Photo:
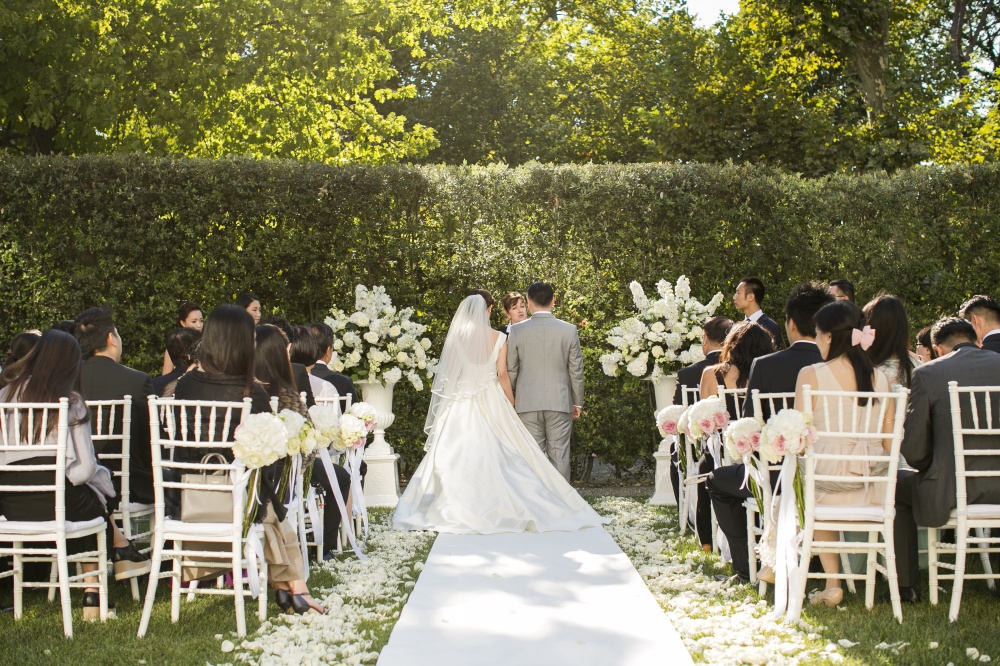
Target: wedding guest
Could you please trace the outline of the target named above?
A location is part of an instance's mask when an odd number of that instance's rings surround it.
[[[864,306],[865,324],[876,334],[867,352],[873,364],[885,374],[891,386],[909,387],[913,369],[916,364],[916,359],[909,351],[909,325],[904,305],[896,296],[885,294],[881,294]]]
[[[922,363],[926,363],[937,358],[937,355],[933,348],[931,337],[932,327],[928,326],[919,331],[916,338],[916,355]]]
[[[853,302],[855,301],[855,288],[852,282],[845,279],[839,279],[829,282],[829,288],[831,293],[836,300],[847,300]]]
[[[327,367],[333,356],[334,334],[332,329],[323,322],[315,322],[308,325],[310,329],[317,336],[320,352],[311,371],[312,374],[333,384],[340,396],[351,395],[351,405],[360,401],[351,378]]]
[[[173,386],[180,377],[184,375],[195,362],[198,346],[201,340],[201,331],[193,328],[176,328],[167,334],[166,341],[166,348],[174,369],[163,375],[152,379],[154,391],[161,397],[173,395]]]
[[[315,334],[307,327],[303,325],[293,326],[291,342],[289,348],[289,354],[293,367],[296,363],[305,369],[310,386],[315,399],[332,399],[340,396],[333,384],[318,377],[311,372],[319,353],[319,343]]]
[[[824,306],[815,316],[816,341],[825,362],[801,369],[796,385],[795,410],[804,410],[803,386],[808,385],[822,391],[888,392],[890,388],[885,374],[874,366],[865,349],[871,339],[861,337],[864,321],[863,313],[853,302],[844,300]],[[812,407],[813,420],[819,431],[835,432],[845,414],[855,414],[856,423],[847,425],[850,429],[871,432],[892,433],[894,410],[892,405],[887,409],[881,424],[870,421],[879,417],[879,408],[854,410],[854,399],[842,398],[814,399]],[[883,506],[885,488],[883,484],[868,484],[861,480],[855,482],[817,482],[815,500],[817,505]],[[852,454],[860,456],[886,455],[892,440],[880,438],[847,442],[840,439],[821,439],[812,446],[816,454]],[[878,463],[833,461],[820,460],[816,466],[817,474],[863,477],[876,472]],[[844,597],[839,578],[827,578],[824,590],[810,596],[810,604],[839,605]],[[829,574],[840,574],[840,556],[835,553],[820,553],[819,557],[824,571]],[[827,530],[815,530],[813,537],[815,541],[838,541],[839,533]],[[858,403],[865,405],[876,398],[861,398]]]
[[[84,361],[81,371],[81,392],[86,400],[119,400],[127,395],[131,396],[132,403],[130,433],[130,498],[132,502],[149,503],[154,502],[152,479],[152,456],[150,446],[150,432],[147,399],[154,391],[150,376],[146,373],[122,365],[123,342],[116,328],[110,312],[105,308],[90,308],[79,315],[75,321],[74,330]],[[103,441],[97,453],[121,453],[121,442]],[[124,414],[119,409],[116,414],[116,423],[111,426],[115,433],[122,433]],[[114,471],[121,471],[120,460],[108,461],[108,467]],[[116,493],[120,493],[120,478],[114,477],[113,481]],[[97,427],[96,420],[92,420],[93,426]]]
[[[703,325],[702,350],[705,357],[701,360],[679,370],[677,384],[672,404],[679,405],[683,404],[683,389],[688,388],[699,388],[701,377],[704,368],[718,364],[724,342],[733,324],[732,320],[725,317],[714,317]],[[675,449],[671,455],[672,463],[670,470],[672,486],[676,501],[679,506],[679,462],[678,453]],[[704,493],[703,486],[699,485],[699,492]]]
[[[508,320],[508,324],[504,332],[509,335],[511,326],[527,319],[527,303],[525,298],[520,292],[514,291],[510,291],[501,298],[501,305],[504,313]]]
[[[765,294],[765,288],[761,280],[755,277],[747,277],[740,282],[733,297],[733,303],[735,308],[744,314],[747,320],[757,323],[765,328],[772,337],[775,349],[780,349],[782,345],[781,329],[778,324],[765,315],[761,309]]]
[[[252,317],[255,325],[259,324],[261,317],[261,306],[259,298],[252,294],[244,292],[238,295],[235,301],[235,305],[244,308]]]
[[[258,380],[265,388],[270,396],[279,398],[278,410],[290,408],[308,419],[309,415],[292,380],[292,371],[289,359],[289,346],[288,339],[280,329],[271,325],[256,326],[256,340],[255,373]],[[324,549],[326,545],[326,534],[335,535],[339,533],[341,517],[325,467],[320,462],[304,461],[304,464],[313,463],[312,483],[323,489],[328,499],[324,509]],[[341,466],[335,464],[333,467],[345,506],[346,511],[350,514],[352,507],[352,499],[350,493],[350,473]],[[329,383],[314,377],[317,381],[332,387]],[[328,559],[332,548],[327,550],[324,559]]]
[[[747,383],[747,395],[743,411],[744,416],[754,416],[752,393],[755,389],[763,394],[795,392],[799,371],[823,360],[815,340],[816,332],[813,320],[819,310],[834,300],[825,284],[816,282],[799,284],[791,292],[785,304],[785,327],[790,344],[788,348],[756,359],[753,363]],[[718,524],[730,544],[733,573],[740,582],[749,582],[749,561],[747,519],[744,501],[751,496],[750,490],[744,486],[745,466],[741,463],[714,469],[706,484],[715,511]],[[762,405],[763,414],[757,416],[765,422],[770,416],[770,405],[766,401]],[[766,569],[758,575],[767,582],[774,582],[773,571]]]
[[[300,393],[305,393],[307,408],[312,407],[315,403],[315,398],[309,376],[308,372],[304,364],[293,362],[292,369],[296,387]],[[275,316],[271,316],[263,320],[263,323],[275,326],[284,334],[287,340],[292,340],[294,336],[294,332],[292,324],[285,317]]]
[[[68,333],[72,336],[73,332],[74,320],[60,320],[53,324],[51,328],[57,330]]]
[[[0,391],[0,402],[54,403],[65,397],[70,401],[66,457],[65,518],[69,521],[88,521],[99,517],[107,520],[108,551],[115,570],[115,578],[121,580],[150,572],[149,556],[142,555],[121,533],[109,517],[116,505],[117,498],[109,470],[99,464],[91,437],[88,409],[79,391],[81,360],[80,346],[72,335],[56,330],[49,330],[43,334],[35,347],[23,358],[5,368],[2,374],[8,385]],[[36,493],[0,492],[0,511],[8,520],[51,521],[55,519],[54,495],[50,491]],[[52,473],[40,471],[16,472],[0,472],[0,486],[53,483]],[[35,421],[35,432],[29,436],[27,419],[20,422],[20,436],[22,443],[40,438],[48,445],[56,444],[58,419],[50,418],[46,433],[40,433],[41,421]],[[39,458],[26,450],[0,452],[0,464],[51,464],[52,457]],[[95,586],[85,588],[83,599],[84,618],[91,621],[99,618],[97,576],[85,580]],[[94,538],[68,540],[68,553],[73,554],[95,550]],[[97,563],[80,563],[84,572],[96,572]],[[18,427],[12,420],[8,425],[12,430]]]
[[[960,386],[994,386],[1000,373],[1000,355],[977,346],[979,335],[973,324],[961,318],[944,318],[932,326],[933,345],[940,358],[917,368],[913,373],[904,428],[901,454],[915,470],[900,470],[896,487],[894,533],[900,595],[903,602],[915,602],[920,600],[920,581],[917,534],[917,526],[939,527],[945,524],[956,505],[956,476],[950,401],[948,385],[953,380]],[[1000,504],[1000,479],[975,477],[967,479],[968,503]],[[975,436],[976,447],[1000,449],[1000,436]],[[992,418],[1000,421],[1000,404],[994,403]],[[987,468],[994,469],[996,463],[983,460]],[[886,602],[889,596],[883,595],[879,599]]]
[[[238,401],[246,397],[252,398],[251,412],[256,413],[270,411],[269,393],[255,380],[255,329],[252,316],[243,308],[233,305],[221,305],[212,311],[203,329],[203,337],[199,355],[199,368],[189,372],[177,381],[175,395],[176,399],[191,400]],[[277,494],[281,463],[264,468],[260,490],[265,538],[265,552],[271,584],[276,590],[276,601],[284,611],[293,610],[297,613],[325,612],[309,595],[304,579],[304,566],[294,528],[288,523],[285,505]],[[178,447],[174,455],[181,462],[197,462],[207,453],[221,453],[228,461],[233,459],[232,448]],[[223,433],[223,419],[216,419],[214,440],[221,441],[232,433]],[[197,578],[218,573],[209,569],[192,571],[188,577]],[[209,429],[209,414],[205,410],[201,415],[203,432]],[[193,410],[188,420],[195,421]]]
[[[982,348],[993,352],[1000,353],[1000,303],[988,295],[976,295],[962,304],[959,311],[959,316],[971,323],[975,329],[978,337],[978,343]]]
[[[25,331],[15,336],[12,340],[4,362],[3,367],[13,364],[25,356],[34,348],[41,336],[41,334],[34,331]],[[3,385],[2,380],[0,377],[0,389]]]
[[[727,388],[745,388],[753,361],[757,358],[774,352],[773,339],[763,327],[751,321],[743,321],[732,326],[724,341],[718,364],[704,368],[700,383],[700,394],[702,399],[717,395],[719,386]],[[699,497],[696,518],[699,535],[704,551],[712,551],[711,506],[706,484],[699,484]],[[699,474],[706,474],[713,471],[721,461],[716,461],[706,447],[699,462]],[[737,405],[733,395],[727,395],[726,404],[731,419],[737,419]]]
[[[185,329],[191,329],[200,333],[202,329],[204,320],[203,314],[201,308],[197,305],[189,301],[186,301],[178,307],[177,323],[177,327]],[[165,351],[161,375],[165,375],[173,371],[175,367],[169,355],[169,351]]]

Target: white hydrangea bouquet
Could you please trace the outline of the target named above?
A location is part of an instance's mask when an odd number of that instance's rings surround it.
[[[364,285],[357,285],[355,292],[355,311],[349,314],[335,307],[325,321],[334,331],[333,355],[329,364],[334,371],[348,374],[356,381],[367,381],[375,383],[396,383],[405,377],[418,392],[424,388],[424,381],[433,379],[436,360],[430,353],[432,342],[425,334],[428,327],[411,319],[414,314],[413,308],[395,309],[383,286],[376,286],[370,289]]]
[[[276,462],[287,455],[287,446],[288,436],[285,424],[278,416],[270,413],[250,414],[234,431],[233,455],[242,461],[250,474],[247,486],[247,508],[243,529],[244,538],[247,534],[250,526],[256,519],[259,508],[260,469]]]
[[[637,315],[629,317],[610,330],[607,339],[614,351],[600,357],[604,372],[609,376],[617,376],[623,367],[634,377],[650,377],[657,382],[660,377],[704,358],[701,346],[702,324],[713,315],[723,301],[722,292],[716,293],[708,303],[704,304],[691,296],[689,279],[682,274],[674,285],[665,280],[657,282],[658,299],[650,301],[639,282],[634,281],[629,284]]]

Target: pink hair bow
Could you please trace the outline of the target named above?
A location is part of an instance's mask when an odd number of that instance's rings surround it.
[[[852,345],[856,346],[859,345],[866,351],[871,347],[875,339],[875,335],[876,331],[869,326],[865,325],[863,330],[853,329],[852,334]]]

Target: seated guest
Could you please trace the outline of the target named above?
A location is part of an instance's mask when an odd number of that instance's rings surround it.
[[[54,403],[65,397],[70,401],[66,457],[65,518],[69,521],[86,521],[102,517],[107,520],[108,553],[114,565],[116,580],[145,575],[150,569],[149,559],[128,542],[109,517],[116,503],[116,495],[109,470],[99,464],[92,441],[88,410],[82,396],[76,392],[81,371],[81,350],[73,336],[57,330],[49,330],[43,334],[34,349],[19,361],[5,368],[2,373],[8,385],[0,391],[0,402]],[[51,521],[55,519],[54,495],[50,491],[35,493],[0,492],[0,513],[10,520]],[[0,485],[52,484],[52,472],[11,472],[0,472]],[[58,419],[50,418],[45,434],[40,432],[41,420],[35,422],[35,432],[29,436],[27,419],[20,422],[22,442],[43,440],[48,446],[56,443]],[[98,581],[96,577],[86,579],[95,586],[84,589],[83,603],[85,619],[99,619]],[[0,461],[4,464],[51,464],[52,457],[36,458],[28,451],[0,452]],[[96,546],[92,538],[69,540],[69,552],[73,554],[94,550]],[[82,563],[84,572],[96,572],[96,563]],[[8,425],[12,430],[18,426],[12,421]]]
[[[180,305],[178,309],[177,322],[176,327],[184,329],[189,329],[200,333],[202,329],[204,320],[203,314],[201,308],[188,300]],[[171,373],[176,367],[170,356],[169,349],[165,351],[161,376]]]
[[[244,292],[238,295],[235,301],[235,305],[244,309],[252,316],[255,325],[259,324],[261,319],[261,304],[259,298],[252,294]]]
[[[935,353],[931,339],[931,332],[932,328],[929,326],[920,330],[917,335],[915,348],[917,357],[921,363],[926,363],[937,358],[937,354]]]
[[[12,364],[25,357],[37,343],[41,336],[40,333],[33,331],[26,331],[15,336],[12,340],[3,365],[5,367]],[[0,377],[0,389],[4,385]]]
[[[885,374],[891,386],[909,387],[912,371],[916,363],[915,357],[909,353],[909,327],[905,308],[900,300],[893,295],[881,294],[864,306],[865,324],[876,333],[873,342],[866,352],[874,365]]]
[[[173,370],[161,376],[152,379],[153,388],[158,396],[172,395],[172,386],[185,373],[195,361],[196,355],[196,349],[201,339],[201,330],[192,328],[175,328],[166,336],[166,348]],[[168,393],[167,386],[171,387]]]
[[[853,302],[855,301],[855,288],[852,282],[845,279],[832,280],[829,284],[829,289],[835,300],[847,300]]]
[[[785,305],[785,326],[790,345],[787,349],[755,359],[747,383],[747,396],[743,409],[744,416],[753,416],[752,390],[757,389],[763,394],[794,392],[799,372],[802,368],[821,362],[822,358],[815,342],[815,328],[813,319],[819,309],[834,301],[825,284],[814,282],[799,285],[793,289]],[[716,469],[708,479],[706,485],[714,507],[718,523],[730,545],[734,573],[739,581],[749,581],[747,517],[743,502],[751,496],[750,489],[742,487],[746,467],[740,463]],[[770,405],[765,401],[761,407],[765,413],[757,416],[765,422],[770,416]],[[773,582],[773,573],[761,577],[769,582]]]
[[[718,395],[718,388],[745,388],[751,366],[755,359],[774,352],[773,338],[762,326],[750,321],[743,321],[733,325],[726,337],[719,359],[719,363],[705,368],[700,381],[700,394],[702,399]],[[698,530],[703,548],[707,552],[712,551],[711,516],[711,505],[706,484],[699,484],[699,497],[697,511]],[[699,474],[708,474],[719,464],[705,446],[699,464]],[[728,395],[726,401],[731,420],[737,418],[737,404],[733,395]]]
[[[959,316],[971,323],[976,331],[979,345],[984,349],[994,352],[1000,353],[1000,303],[988,295],[976,295],[962,304],[959,311]]]
[[[672,404],[679,405],[683,404],[683,398],[682,391],[686,388],[695,388],[699,387],[703,370],[707,367],[716,365],[719,361],[723,344],[733,324],[732,320],[725,317],[714,317],[703,325],[702,348],[705,358],[678,371],[678,379]],[[671,481],[676,501],[680,505],[679,490],[679,461],[677,451],[671,453],[672,464],[670,468]],[[699,486],[699,493],[704,493],[703,486]],[[704,501],[707,505],[707,495]]]
[[[309,383],[313,394],[316,399],[329,399],[338,398],[339,394],[333,384],[318,377],[311,372],[319,353],[319,344],[315,335],[307,326],[299,325],[293,328],[289,355],[293,366],[297,364],[302,366],[306,370]]]
[[[214,309],[205,323],[199,357],[199,368],[187,373],[177,381],[175,395],[176,399],[191,400],[238,401],[248,397],[252,399],[251,411],[257,413],[270,411],[269,394],[255,379],[255,330],[252,317],[243,307],[224,305]],[[293,610],[297,613],[325,612],[309,595],[304,579],[304,566],[294,528],[288,522],[286,509],[277,492],[282,463],[280,461],[263,469],[260,492],[265,536],[265,552],[271,584],[276,590],[276,601],[284,611]],[[230,461],[234,458],[231,449],[178,447],[174,456],[181,461],[199,461],[207,453],[220,453]],[[210,569],[190,571],[187,577],[195,578],[218,574]],[[216,419],[216,440],[232,433],[223,433],[223,419]],[[203,429],[208,429],[210,415],[206,409],[201,415]]]
[[[132,402],[130,436],[130,489],[132,502],[152,503],[153,499],[149,420],[147,398],[154,392],[150,376],[143,372],[129,368],[121,364],[123,344],[109,311],[104,308],[90,308],[77,317],[74,327],[75,337],[79,343],[84,361],[81,373],[81,392],[86,400],[118,400],[129,394]],[[99,449],[98,453],[121,453],[121,446],[105,441],[104,446],[114,448]],[[112,432],[121,434],[124,415],[119,411]],[[120,471],[120,461],[108,461],[112,471]],[[120,478],[114,478],[116,492],[120,492]],[[92,426],[98,427],[95,419]]]
[[[894,533],[900,595],[903,601],[915,602],[920,599],[917,526],[940,527],[946,523],[952,510],[956,508],[956,476],[950,398],[947,385],[953,380],[960,386],[995,386],[1000,375],[1000,355],[977,346],[979,335],[974,325],[965,319],[945,318],[932,326],[932,341],[939,358],[917,368],[913,373],[905,422],[901,453],[914,470],[900,470],[896,491]],[[1000,482],[995,478],[969,478],[968,482],[968,503],[1000,503]],[[1000,446],[997,436],[979,436],[990,449]],[[994,420],[998,419],[998,404],[994,403]]]
[[[782,345],[781,330],[777,323],[765,315],[761,309],[765,294],[765,289],[761,279],[754,277],[743,278],[739,284],[733,297],[733,303],[735,308],[744,314],[747,320],[757,323],[765,328],[772,337],[775,349],[780,349]]]
[[[887,392],[890,388],[886,375],[875,367],[863,347],[867,342],[857,340],[864,324],[863,312],[852,302],[844,300],[824,306],[815,316],[816,341],[825,362],[801,369],[796,385],[795,409],[804,411],[803,386],[808,385],[820,391]],[[866,484],[862,477],[878,473],[874,466],[880,463],[833,461],[820,460],[816,465],[817,474],[859,477],[858,482],[817,482],[815,500],[818,505],[883,506],[885,486],[879,483]],[[851,431],[892,433],[894,414],[893,404],[887,409],[881,424],[872,421],[879,417],[879,408],[855,409],[854,398],[813,399],[812,408],[813,421],[819,431],[835,432],[847,414],[854,414],[857,421],[848,425]],[[840,439],[820,439],[812,446],[815,454],[851,454],[862,456],[885,455],[891,446],[891,437],[850,442]],[[811,596],[810,603],[836,606],[843,600],[843,592],[839,578],[827,578],[824,590]],[[840,556],[835,553],[820,553],[819,557],[826,574],[840,574]],[[815,530],[813,537],[815,541],[839,541],[839,533],[827,530]],[[863,406],[875,398],[860,398],[857,403]]]
[[[72,335],[73,334],[74,320],[60,320],[53,324],[51,328],[57,330],[68,333]]]
[[[332,329],[326,324],[322,322],[314,322],[308,326],[318,338],[320,352],[310,373],[333,384],[341,396],[351,395],[351,405],[360,401],[351,378],[329,368],[328,365],[333,355],[334,334]]]
[[[312,407],[315,403],[315,398],[307,370],[303,364],[292,362],[292,369],[296,387],[300,393],[304,392],[306,395],[307,407]],[[263,320],[263,323],[275,326],[284,333],[287,340],[292,340],[294,336],[293,326],[285,317],[272,316]]]

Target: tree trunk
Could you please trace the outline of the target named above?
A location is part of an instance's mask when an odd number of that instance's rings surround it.
[[[886,91],[885,74],[887,70],[888,62],[887,44],[882,36],[887,34],[883,31],[881,35],[867,35],[858,39],[853,48],[853,57],[859,77],[862,95],[868,110],[868,119],[870,125],[874,116],[878,116],[884,110],[886,98]]]

